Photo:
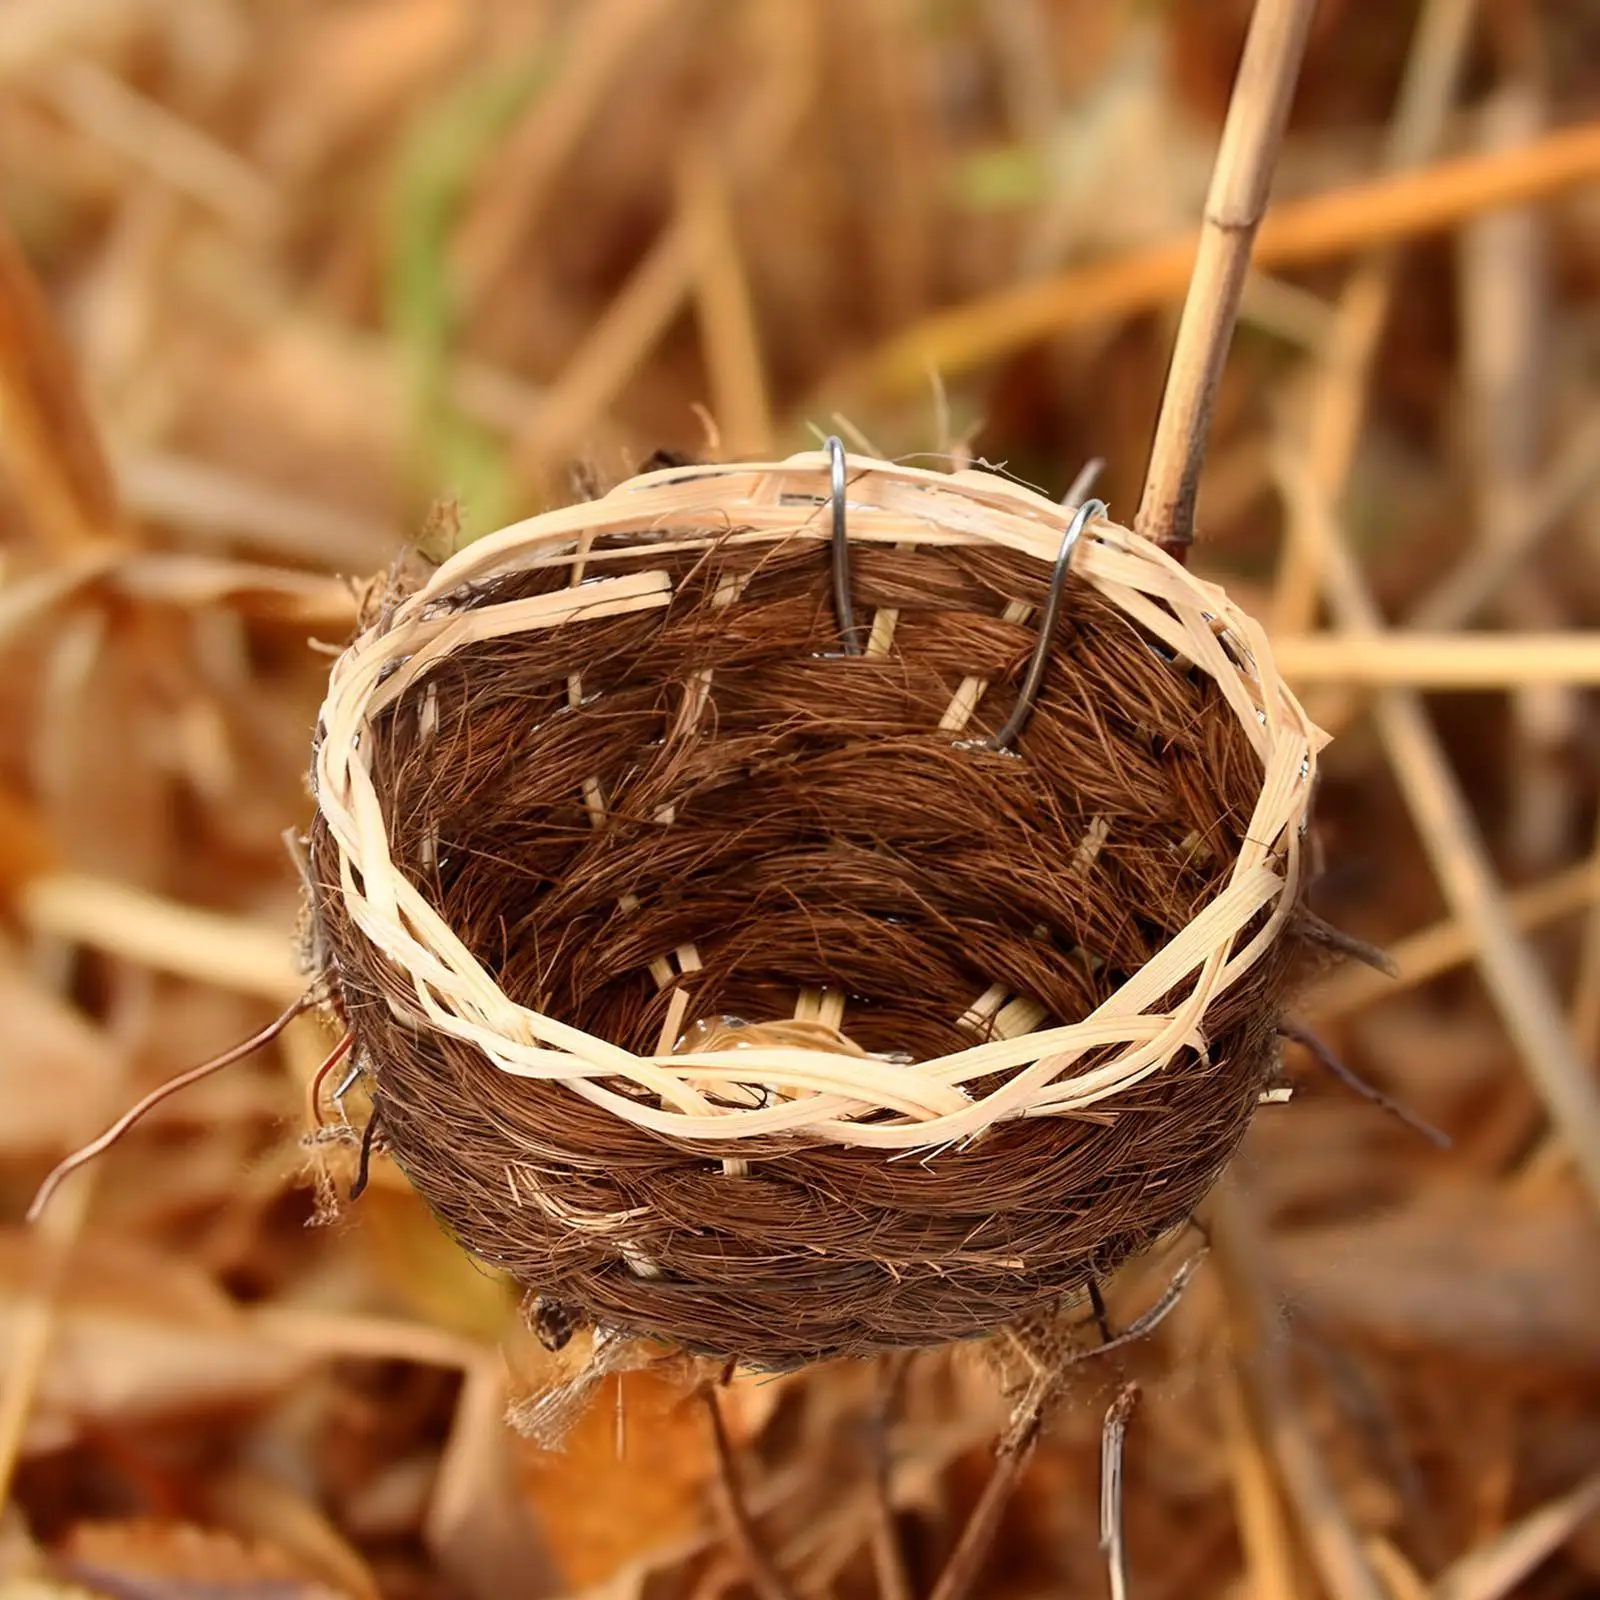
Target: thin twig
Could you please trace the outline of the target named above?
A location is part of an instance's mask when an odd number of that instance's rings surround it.
[[[1438,1578],[1432,1592],[1436,1600],[1498,1600],[1510,1593],[1600,1508],[1600,1473],[1593,1473],[1564,1495],[1543,1505],[1502,1529],[1494,1538],[1455,1561]]]
[[[131,450],[113,455],[117,486],[130,515],[172,526],[200,551],[242,539],[264,554],[307,562],[319,570],[362,574],[378,569],[405,540],[401,528],[377,518],[369,518],[222,469],[212,463],[176,453]]]
[[[1316,0],[1256,0],[1211,182],[1196,259],[1177,334],[1135,529],[1171,550],[1180,550],[1194,540],[1194,511],[1212,411],[1235,324],[1256,232],[1262,219]]]
[[[309,990],[292,1003],[275,1019],[255,1034],[212,1059],[180,1074],[149,1093],[119,1118],[102,1134],[59,1162],[41,1183],[26,1213],[26,1219],[30,1224],[37,1220],[58,1187],[70,1174],[93,1160],[110,1148],[153,1108],[171,1096],[245,1058],[272,1041],[297,1017],[314,1003],[314,992]]]
[[[1062,499],[1062,505],[1076,509],[1088,497],[1105,468],[1107,462],[1101,457],[1091,457],[1083,463]]]
[[[714,1390],[708,1384],[698,1391],[708,1416],[717,1458],[719,1491],[733,1544],[743,1559],[747,1578],[763,1600],[794,1600],[793,1593],[779,1573],[762,1545],[739,1483],[732,1449]]]
[[[284,1004],[304,990],[304,977],[298,972],[282,930],[242,917],[198,909],[125,884],[75,872],[51,872],[28,881],[18,898],[19,916],[35,932],[87,945],[137,964]]]
[[[1498,575],[1465,596],[1481,607],[1497,592],[1497,620],[1516,630],[1564,624],[1570,615],[1547,574],[1526,564],[1527,545],[1502,564],[1495,554],[1531,537],[1525,508],[1540,494],[1549,428],[1550,278],[1547,221],[1537,209],[1526,207],[1482,217],[1463,229],[1458,243],[1462,382],[1470,431],[1476,536],[1465,569],[1498,568]],[[1541,870],[1560,863],[1579,807],[1574,774],[1564,756],[1586,715],[1581,697],[1571,684],[1526,686],[1513,693],[1509,707],[1513,745],[1506,838],[1509,857],[1519,868]],[[1515,148],[1541,132],[1548,119],[1547,98],[1532,69],[1518,71],[1487,101],[1479,119],[1479,142],[1486,148]],[[1590,457],[1577,479],[1576,499],[1596,474],[1600,426],[1592,415],[1577,433],[1588,433]],[[1565,514],[1559,506],[1545,527]]]
[[[1497,539],[1474,548],[1406,613],[1407,629],[1449,629],[1467,627],[1491,603],[1520,564],[1529,559],[1538,543],[1576,509],[1600,477],[1600,407],[1595,407],[1573,429],[1556,457],[1531,490],[1513,509],[1512,519]]]
[[[467,1371],[489,1354],[482,1342],[421,1322],[381,1315],[322,1310],[305,1306],[269,1302],[249,1309],[246,1322],[251,1333],[291,1349],[305,1351],[320,1359],[351,1357],[366,1360],[386,1360]]]
[[[929,1600],[963,1600],[974,1590],[997,1533],[1000,1522],[1036,1446],[1042,1422],[1043,1408],[1051,1386],[1044,1385],[1019,1421],[1002,1440],[994,1469],[935,1585]]]
[[[41,75],[35,87],[69,123],[160,182],[212,211],[219,219],[246,234],[260,239],[282,218],[282,197],[256,167],[158,100],[137,92],[116,75],[85,56],[72,56]]]
[[[487,166],[456,239],[453,264],[460,278],[464,303],[476,310],[505,278],[524,242],[542,220],[547,198],[581,138],[604,111],[619,76],[674,9],[667,0],[606,0],[570,12],[571,24],[554,44],[562,64],[542,93],[534,97]]]
[[[689,228],[680,217],[667,225],[557,376],[514,441],[517,462],[530,471],[540,470],[593,428],[644,361],[679,311],[692,282],[695,252]]]
[[[702,145],[692,145],[679,171],[679,212],[690,236],[698,320],[714,416],[729,455],[765,458],[774,448],[769,390],[754,303],[729,200],[727,181],[713,153]]]
[[[962,1600],[973,1590],[998,1530],[1001,1519],[1036,1444],[1046,1408],[1064,1370],[1142,1340],[1157,1328],[1175,1307],[1207,1255],[1204,1248],[1182,1263],[1157,1301],[1121,1333],[1113,1335],[1097,1285],[1090,1284],[1090,1295],[1104,1342],[1079,1352],[1034,1383],[1030,1398],[1001,1441],[992,1473],[935,1585],[931,1600]]]
[[[1127,1600],[1128,1590],[1126,1554],[1124,1542],[1123,1444],[1129,1420],[1140,1395],[1139,1384],[1129,1381],[1121,1389],[1105,1415],[1102,1431],[1100,1524],[1100,1547],[1106,1558],[1111,1600]]]
[[[1430,1600],[1431,1592],[1430,1586],[1408,1559],[1389,1539],[1379,1535],[1372,1535],[1365,1540],[1365,1549],[1369,1560],[1392,1600]]]
[[[92,1171],[84,1182],[76,1186],[38,1229],[36,1268],[29,1292],[9,1295],[11,1327],[3,1375],[0,1379],[0,1510],[6,1507],[17,1463],[22,1454],[29,1420],[45,1372],[58,1320],[60,1300],[74,1248],[85,1225],[94,1196],[95,1175]]]
[[[1569,1011],[1570,1025],[1577,1050],[1583,1059],[1593,1062],[1600,1051],[1600,825],[1597,829],[1589,860],[1531,891],[1525,891],[1513,901],[1514,913],[1520,900],[1544,890],[1539,910],[1556,900],[1554,891],[1570,884],[1581,891],[1587,914],[1583,921]],[[1562,1170],[1565,1164],[1557,1135],[1549,1133],[1519,1165],[1518,1174],[1526,1183]],[[1575,909],[1570,893],[1562,899],[1557,914]],[[1530,926],[1519,918],[1519,926]]]
[[[368,1187],[371,1169],[371,1161],[382,1125],[383,1108],[380,1098],[374,1093],[368,1119],[361,1136],[357,1174],[349,1192],[349,1201],[354,1202],[360,1199]]]
[[[122,533],[114,486],[100,440],[75,377],[71,360],[45,294],[9,225],[0,219],[0,441],[34,530],[61,555],[88,544],[118,539]]]
[[[1096,1326],[1100,1335],[1102,1346],[1108,1346],[1112,1343],[1114,1336],[1102,1291],[1097,1280],[1091,1277],[1088,1284],[1088,1294]]]
[[[1246,1565],[1246,1594],[1253,1600],[1277,1600],[1298,1595],[1301,1586],[1296,1582],[1297,1553],[1293,1535],[1259,1430],[1247,1407],[1234,1355],[1224,1346],[1218,1353],[1215,1392],[1228,1453],[1236,1526]]]
[[[1462,919],[1450,916],[1395,943],[1388,951],[1394,966],[1393,974],[1346,967],[1314,987],[1303,1001],[1310,1015],[1326,1019],[1341,1017],[1389,999],[1472,960],[1475,949],[1473,932]],[[1598,842],[1594,858],[1508,896],[1507,909],[1514,924],[1521,933],[1532,933],[1561,918],[1600,904],[1600,846]],[[1580,1043],[1588,1036],[1578,1031]]]
[[[320,1128],[324,1126],[321,1104],[321,1093],[328,1076],[349,1053],[355,1041],[354,1033],[347,1031],[326,1057],[312,1077],[308,1091],[310,1119],[315,1127]]]
[[[1332,953],[1345,958],[1389,979],[1399,978],[1401,970],[1393,955],[1384,949],[1338,928],[1308,909],[1302,915],[1307,938]]]
[[[1278,1027],[1279,1034],[1299,1044],[1329,1073],[1354,1092],[1387,1112],[1440,1149],[1451,1149],[1452,1141],[1447,1134],[1363,1078],[1346,1065],[1329,1044],[1310,1029],[1289,1019],[1282,1019]]]
[[[1591,900],[1581,940],[1571,1008],[1571,1025],[1579,1050],[1592,1061],[1600,1050],[1600,903],[1600,891],[1595,898]],[[1585,865],[1592,878],[1600,879],[1600,825],[1598,825],[1590,861]]]
[[[1103,1305],[1097,1307],[1097,1323],[1102,1334],[1102,1343],[1075,1354],[1068,1365],[1077,1365],[1141,1341],[1157,1329],[1179,1302],[1207,1256],[1207,1248],[1202,1247],[1192,1256],[1182,1262],[1156,1302],[1118,1334],[1112,1334],[1109,1324],[1103,1317]],[[1092,1290],[1092,1299],[1098,1296],[1098,1290]]]

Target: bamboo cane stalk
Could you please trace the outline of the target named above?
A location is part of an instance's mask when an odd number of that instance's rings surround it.
[[[1176,339],[1135,530],[1178,553],[1193,540],[1194,511],[1213,407],[1233,332],[1256,233],[1262,219],[1316,0],[1258,0],[1252,17],[1212,177],[1195,263]]]

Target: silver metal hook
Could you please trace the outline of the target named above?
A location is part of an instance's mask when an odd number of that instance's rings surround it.
[[[357,1061],[352,1063],[344,1078],[334,1091],[332,1097],[340,1112],[341,1116],[345,1115],[343,1102],[345,1097],[354,1086],[361,1075],[362,1067]]]
[[[1084,501],[1098,480],[1106,465],[1105,458],[1095,457],[1087,460],[1078,473],[1064,496],[1061,503],[1065,505],[1079,505]]]
[[[1096,516],[1105,516],[1107,504],[1099,499],[1088,499],[1078,506],[1065,531],[1056,561],[1050,588],[1038,629],[1037,641],[1015,706],[1005,724],[988,742],[991,749],[1005,752],[1027,722],[1044,675],[1066,581],[1076,546],[1089,522]]]
[[[834,596],[840,635],[846,654],[857,655],[862,653],[857,638],[852,599],[846,508],[846,454],[843,442],[836,434],[826,438],[824,448],[830,453],[832,526],[832,565]]]

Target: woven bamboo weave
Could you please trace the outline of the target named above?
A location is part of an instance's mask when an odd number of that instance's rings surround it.
[[[385,607],[333,666],[314,758],[315,963],[333,967],[400,1164],[470,1248],[596,1319],[773,1362],[975,1331],[1082,1280],[1180,1220],[1231,1152],[1270,1073],[1321,735],[1277,674],[1263,630],[1219,589],[1111,520],[1092,520],[1076,548],[1044,693],[1011,752],[985,741],[1009,711],[1069,511],[1006,477],[848,457],[846,515],[865,653],[846,658],[829,605],[829,456],[811,451],[778,463],[669,467],[473,542]],[[838,1314],[763,1308],[760,1274],[789,1253],[838,1261]],[[991,848],[972,921],[943,906],[941,862]],[[976,808],[944,845],[899,848],[944,804]],[[836,1187],[849,1172],[858,1231],[817,1219],[818,1183]],[[759,812],[791,775],[804,849]],[[997,1234],[963,1298],[961,1229]],[[1131,834],[1125,881],[1089,870]],[[952,1200],[964,1160],[988,1190]],[[980,970],[988,959],[1036,974],[1036,998],[1022,977]],[[1030,1144],[1022,1130],[1043,1123],[1063,1134]],[[743,1191],[763,1173],[795,1189]],[[855,1163],[822,1177],[829,1148]],[[884,1220],[864,1198],[890,1184]],[[724,1228],[707,1207],[746,1207]],[[1052,1206],[1073,1220],[1047,1240]],[[791,858],[805,882],[772,881]],[[918,966],[942,935],[943,965]],[[1030,1200],[1030,1151],[1045,1165]],[[776,1195],[788,1221],[762,1221]]]

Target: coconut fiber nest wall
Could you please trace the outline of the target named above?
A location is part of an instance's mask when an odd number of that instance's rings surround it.
[[[317,738],[310,954],[353,1034],[383,1140],[433,1210],[473,1254],[513,1274],[559,1315],[771,1366],[978,1334],[1078,1289],[1186,1219],[1241,1139],[1276,1065],[1275,1035],[1298,944],[1304,822],[1321,737],[1277,676],[1261,630],[1220,592],[1093,508],[1065,508],[988,472],[936,473],[851,456],[845,470],[843,562],[835,558],[832,458],[815,451],[775,464],[667,468],[473,543],[384,609],[335,664]],[[1043,645],[1040,627],[1057,570],[1068,574]]]

